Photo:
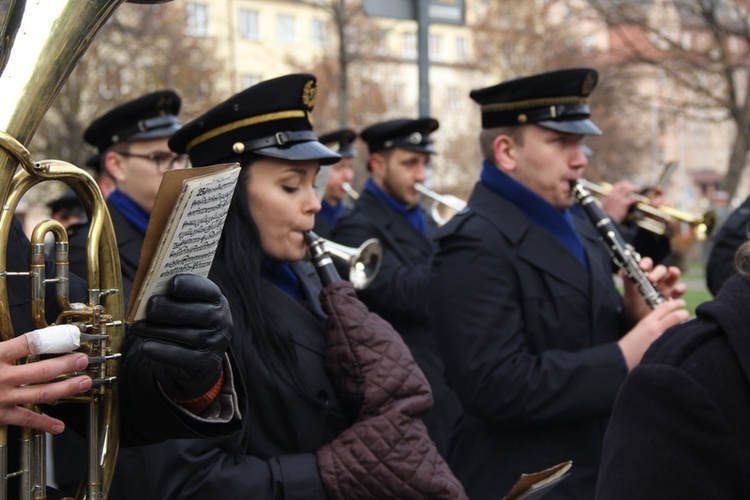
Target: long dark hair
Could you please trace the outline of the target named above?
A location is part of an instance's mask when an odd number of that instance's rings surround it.
[[[246,354],[248,349],[257,349],[259,355],[252,358],[261,360],[277,381],[295,389],[301,395],[308,394],[305,383],[289,333],[278,327],[277,322],[271,320],[272,307],[262,289],[261,267],[263,256],[259,230],[250,213],[246,187],[246,181],[252,163],[252,158],[244,162],[233,196],[210,275],[211,279],[218,284],[229,302],[235,326],[232,339],[232,346],[236,357],[241,364],[250,358]]]

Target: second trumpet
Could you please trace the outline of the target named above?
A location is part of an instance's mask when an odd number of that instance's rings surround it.
[[[668,227],[670,223],[677,222],[685,223],[694,228],[694,233],[696,241],[705,241],[712,233],[716,220],[716,213],[712,210],[700,215],[682,211],[666,205],[661,205],[657,207],[652,206],[648,197],[641,195],[636,195],[637,201],[635,205],[636,212],[633,218],[636,224],[643,229],[659,235],[664,235],[668,233]],[[580,178],[579,183],[590,192],[604,197],[612,190],[612,185],[607,183],[597,184]]]
[[[440,210],[441,205],[447,207],[453,211],[454,213],[462,211],[466,206],[466,202],[455,196],[451,195],[442,195],[431,190],[422,184],[418,183],[414,183],[414,188],[425,197],[429,198],[432,202],[430,210],[430,214],[434,221],[440,226],[444,225],[450,218],[441,215]]]

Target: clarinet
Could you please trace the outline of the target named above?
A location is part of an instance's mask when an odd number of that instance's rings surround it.
[[[330,255],[325,247],[325,240],[312,231],[306,231],[304,237],[314,264],[320,279],[323,287],[333,282],[342,280],[336,268]]]
[[[572,194],[579,205],[595,226],[599,234],[600,239],[607,249],[614,263],[623,271],[624,275],[632,280],[650,307],[654,308],[663,303],[664,299],[648,279],[646,274],[639,266],[641,257],[630,244],[626,243],[616,226],[606,214],[591,193],[579,181],[571,181]]]

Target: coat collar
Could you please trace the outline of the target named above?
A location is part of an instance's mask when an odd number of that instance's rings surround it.
[[[324,312],[321,305],[319,296],[321,289],[320,281],[315,268],[310,262],[306,260],[290,263],[291,270],[296,274],[299,279],[308,308],[320,319],[324,319],[328,316]]]
[[[383,228],[383,233],[387,235],[391,235],[398,240],[407,241],[411,245],[417,245],[423,252],[431,254],[434,250],[432,242],[436,228],[434,221],[428,216],[426,216],[426,235],[421,233],[407,221],[369,191],[365,190],[361,194],[360,198],[355,203],[355,207],[378,225]]]
[[[572,285],[585,294],[589,294],[589,274],[575,256],[547,231],[531,223],[521,210],[507,200],[480,183],[477,183],[468,204],[469,211],[485,219],[506,237],[517,250],[518,257],[531,265]],[[589,260],[591,260],[590,238],[585,238],[584,244]],[[592,269],[591,274],[599,271]]]

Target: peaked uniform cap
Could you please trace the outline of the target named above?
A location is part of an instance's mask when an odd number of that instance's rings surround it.
[[[170,148],[177,153],[188,153],[193,166],[197,167],[241,160],[242,155],[249,154],[294,161],[317,160],[323,165],[335,163],[340,160],[340,156],[320,143],[312,128],[312,115],[317,89],[316,78],[308,74],[291,74],[259,83],[236,94],[184,126],[169,141]]]
[[[64,212],[70,214],[85,214],[84,208],[80,200],[74,193],[69,192],[47,203],[48,206],[53,214],[59,212]]]
[[[98,149],[101,154],[116,143],[157,139],[171,137],[181,126],[178,116],[182,100],[174,90],[162,90],[141,97],[118,106],[93,121],[84,132],[84,140]]]
[[[544,73],[510,80],[491,87],[475,90],[470,93],[470,97],[481,105],[482,127],[487,128],[533,124],[565,133],[589,135],[601,135],[601,130],[589,119],[590,111],[587,100],[598,81],[598,74],[595,70],[586,68],[575,68]]]
[[[345,158],[356,157],[356,151],[353,146],[353,143],[357,136],[356,131],[346,128],[326,133],[320,136],[319,141],[331,149],[337,152],[341,156]]]
[[[439,128],[439,123],[435,118],[428,118],[414,119],[399,119],[378,123],[366,128],[361,132],[360,136],[368,145],[369,153],[373,153],[389,149],[398,148],[432,154],[436,153],[430,134]]]

